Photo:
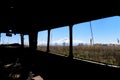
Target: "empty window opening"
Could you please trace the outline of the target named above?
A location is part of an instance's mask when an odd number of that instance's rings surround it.
[[[48,36],[47,35],[48,31],[46,30],[44,31],[39,31],[38,34],[38,39],[37,50],[44,51],[46,52],[47,48],[47,38]]]
[[[74,57],[77,58],[83,59],[90,60],[111,65],[120,65],[120,17],[118,16],[113,16],[115,17],[110,17],[102,19],[96,20],[90,22],[82,23],[74,25],[73,30],[73,41],[74,45],[73,50]],[[94,39],[94,43],[93,44],[92,39]],[[75,39],[77,43],[74,42]],[[92,29],[92,34],[91,32]]]
[[[1,33],[1,39],[0,44],[11,44],[16,43],[21,44],[20,41],[21,43],[20,39],[21,41],[20,37],[20,34],[11,34],[11,36],[7,36],[7,34],[5,33]]]
[[[1,45],[4,46],[12,47],[13,46],[19,46],[20,48],[21,43],[20,34],[14,34],[10,33],[12,34],[5,33],[1,33],[0,42]]]
[[[29,36],[28,35],[24,35],[24,47],[29,47]]]
[[[53,29],[51,30],[50,41],[50,51],[51,53],[55,53],[61,55],[68,56],[69,54],[69,27],[68,26],[64,26],[64,27]]]

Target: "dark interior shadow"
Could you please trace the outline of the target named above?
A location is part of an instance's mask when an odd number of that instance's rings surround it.
[[[72,80],[89,79],[100,79],[109,78],[107,79],[115,78],[119,78],[120,70],[119,68],[111,67],[104,65],[100,65],[93,63],[91,63],[79,60],[74,59],[72,60],[66,57],[60,56],[53,54],[40,51],[34,50],[32,50],[28,48],[0,48],[1,53],[0,60],[0,79],[3,80],[9,79],[9,74],[13,72],[17,72],[21,74],[21,78],[22,80],[26,80],[30,71],[31,71],[36,75],[40,75],[45,80]],[[10,67],[6,68],[4,66],[8,64],[13,64]],[[14,63],[19,63],[21,64],[17,66],[19,67],[12,67],[16,64]]]

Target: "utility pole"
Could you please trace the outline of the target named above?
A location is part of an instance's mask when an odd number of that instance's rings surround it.
[[[90,43],[93,47],[94,43],[94,40],[92,28],[91,21],[90,22],[90,26],[91,36]]]

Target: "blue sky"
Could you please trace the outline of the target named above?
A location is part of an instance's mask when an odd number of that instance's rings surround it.
[[[93,33],[94,41],[94,43],[112,44],[117,44],[117,39],[120,39],[120,17],[118,16],[113,16],[115,17],[111,17],[95,20],[91,21],[91,25]],[[91,33],[90,26],[90,22],[83,22],[85,23],[81,23],[73,25],[73,43],[75,44],[82,43],[86,44],[90,44]],[[67,26],[63,26],[62,28],[58,28],[54,29],[51,30],[51,44],[56,44],[54,43],[63,44],[61,43],[65,42],[69,44],[69,27]],[[39,32],[39,35],[41,35],[38,40],[42,42],[39,42],[39,44],[45,44],[47,39],[46,40],[47,36],[47,31],[42,31],[44,32]]]
[[[91,25],[93,33],[94,41],[94,43],[107,43],[107,44],[111,43],[115,43],[117,42],[116,39],[119,38],[120,38],[120,17],[116,16],[115,17],[111,17],[102,19],[96,20],[91,21]],[[85,43],[90,43],[91,34],[90,27],[90,22],[84,22],[86,23],[82,23],[80,24],[74,25],[73,32],[74,35],[74,39],[78,39],[78,38],[84,42]],[[77,35],[78,34],[80,35]]]
[[[112,43],[117,44],[117,39],[120,39],[120,17],[118,16],[113,16],[115,17],[111,17],[95,20],[91,21],[91,25],[93,33],[94,43],[103,43],[108,44]],[[73,43],[76,44],[82,43],[87,44],[91,43],[90,42],[91,35],[90,26],[90,22],[83,22],[85,23],[74,24],[73,27]],[[50,38],[51,42],[49,43],[54,44],[63,44],[64,41],[65,43],[69,44],[69,27],[67,26],[62,26],[64,27],[53,29],[51,31],[51,40]],[[4,33],[1,34],[1,39],[0,43],[2,44],[5,43],[3,44],[10,43],[20,43],[20,35],[18,34],[14,35],[13,33],[13,37],[6,37]],[[38,33],[38,44],[43,45],[45,45],[47,41],[47,30],[43,31],[42,31]],[[28,44],[28,35],[25,35],[24,38],[25,44]]]

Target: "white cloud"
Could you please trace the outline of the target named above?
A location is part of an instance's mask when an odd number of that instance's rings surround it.
[[[65,38],[67,37],[57,40],[51,41],[50,44],[55,45],[55,44],[62,45],[64,43],[69,44],[69,38]],[[78,45],[80,43],[85,43],[83,41],[79,40],[73,40],[73,45]],[[39,45],[43,45],[47,44],[47,41],[39,41],[38,43]]]
[[[83,41],[79,40],[73,40],[73,44],[85,43]]]
[[[63,44],[64,43],[69,44],[69,39],[65,38],[63,39],[57,40],[52,42],[52,44],[56,44],[55,43],[59,44]],[[79,40],[73,40],[73,44],[83,43],[83,41]]]
[[[47,45],[47,41],[38,41],[38,45]]]
[[[57,40],[54,41],[51,41],[52,44],[57,44],[55,43],[60,44],[65,43],[69,43],[69,39],[65,38]]]

